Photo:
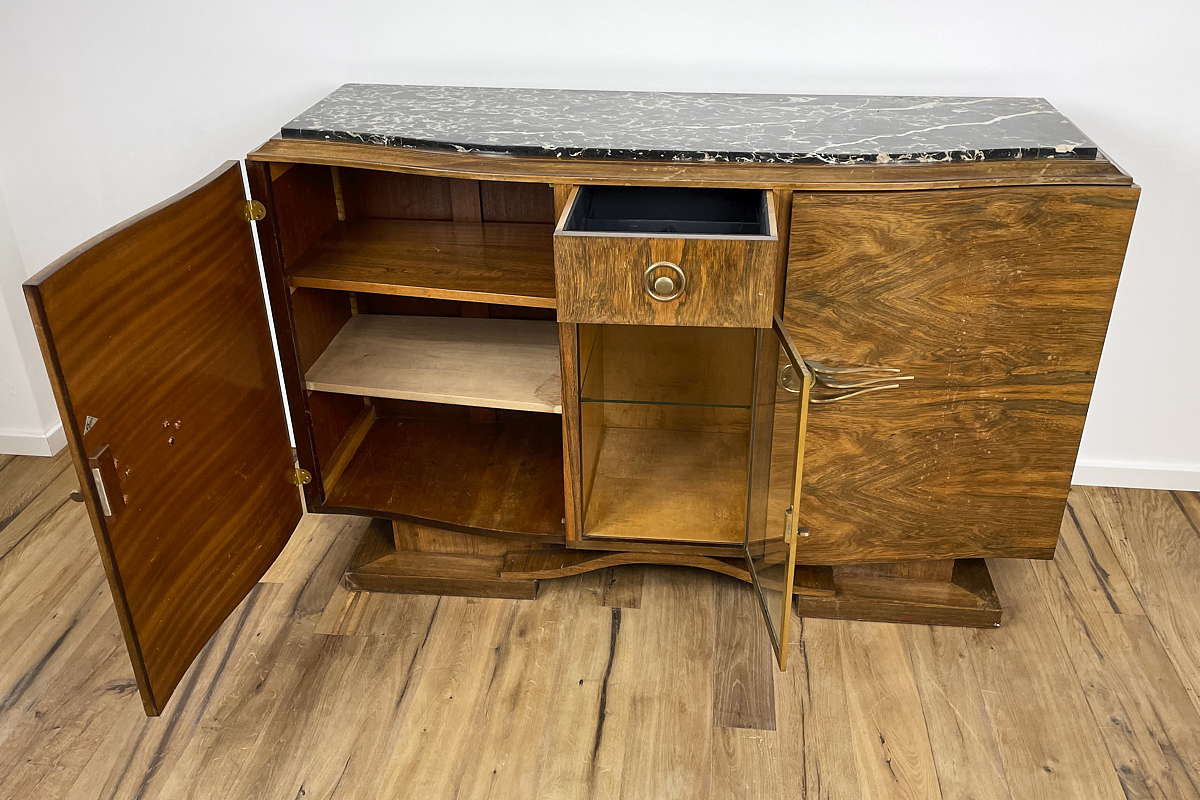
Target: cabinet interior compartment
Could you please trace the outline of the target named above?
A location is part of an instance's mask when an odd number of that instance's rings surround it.
[[[580,408],[583,527],[584,537],[739,545],[746,535],[756,348],[755,329],[614,325],[580,325]]]
[[[469,180],[374,170],[340,168],[318,165],[272,165],[273,191],[288,282],[292,288],[338,289],[485,303],[555,308],[553,253],[553,190],[549,184]]]
[[[555,536],[564,534],[560,371],[558,329],[552,310],[301,288],[291,293],[294,327],[305,378],[306,397],[326,506],[403,516],[463,529]]]
[[[657,234],[723,236],[771,236],[768,195],[764,190],[724,188],[698,188],[635,186],[584,185],[580,187],[563,226],[563,231],[596,234]]]
[[[326,488],[326,506],[333,509],[361,510],[403,517],[468,532],[498,532],[560,539],[565,535],[561,417],[552,414],[416,402],[386,398],[356,398],[363,409],[330,462],[340,473]]]
[[[552,247],[553,196],[549,185],[483,182],[311,165],[272,165],[272,189],[289,288],[292,323],[305,389],[308,416],[325,507],[417,520],[459,530],[561,538],[565,534],[559,344],[554,305]]]

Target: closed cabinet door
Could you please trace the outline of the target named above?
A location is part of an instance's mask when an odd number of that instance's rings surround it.
[[[240,168],[232,161],[185,192],[91,240],[30,280],[25,289],[145,709],[158,715],[198,652],[279,555],[302,514]]]
[[[798,562],[807,564],[985,557],[1052,557],[1138,195],[1137,187],[1063,185],[860,193],[795,193],[783,322],[813,373],[801,520],[811,533],[799,543]]]

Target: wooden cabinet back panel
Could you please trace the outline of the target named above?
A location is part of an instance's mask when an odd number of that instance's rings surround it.
[[[786,324],[804,357],[832,366],[876,365],[896,368],[916,378],[898,387],[811,408],[801,520],[813,533],[800,544],[799,562],[812,564],[933,558],[1052,556],[1138,195],[1136,187],[1063,186],[878,193],[795,194],[785,306]]]

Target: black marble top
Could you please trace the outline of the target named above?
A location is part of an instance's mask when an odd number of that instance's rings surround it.
[[[992,98],[671,93],[346,84],[281,129],[283,138],[328,139],[448,151],[576,158],[807,163],[860,163],[978,161],[990,159],[1055,158],[1095,159],[1097,146],[1042,98]]]

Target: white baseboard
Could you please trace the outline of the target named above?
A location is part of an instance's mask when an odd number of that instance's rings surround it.
[[[51,430],[44,434],[21,432],[0,432],[0,454],[13,455],[46,456],[54,456],[66,446],[66,436],[62,425],[59,421]]]
[[[1200,468],[1187,466],[1147,465],[1096,462],[1077,462],[1071,483],[1081,485],[1144,489],[1157,489],[1196,492],[1200,492]]]

